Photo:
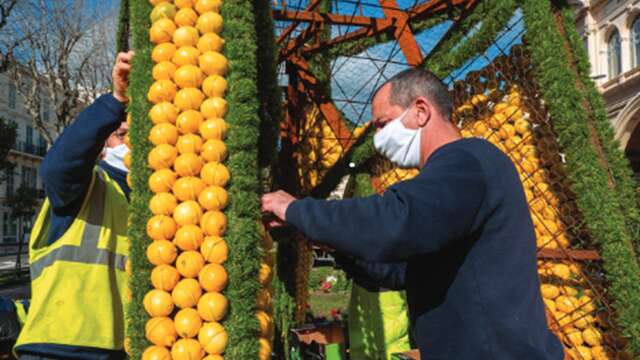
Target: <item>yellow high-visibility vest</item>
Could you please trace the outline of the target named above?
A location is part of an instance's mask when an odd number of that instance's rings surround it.
[[[128,277],[125,271],[129,245],[126,237],[128,202],[118,184],[101,169],[96,168],[93,172],[91,183],[77,217],[66,232],[51,245],[47,244],[51,214],[50,203],[46,199],[34,224],[29,242],[29,255],[32,297],[26,321],[17,341],[15,349],[28,344],[56,344],[118,350],[123,349],[125,334],[125,308],[127,300],[127,285]]]

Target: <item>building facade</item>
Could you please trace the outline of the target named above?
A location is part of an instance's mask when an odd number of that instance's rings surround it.
[[[0,118],[16,123],[17,136],[15,143],[8,155],[8,159],[14,166],[13,174],[9,174],[4,182],[0,184],[0,256],[14,252],[18,238],[20,222],[12,217],[10,209],[6,205],[7,197],[12,195],[22,185],[34,190],[40,202],[44,197],[42,181],[38,174],[38,168],[47,150],[47,142],[32,125],[31,119],[24,107],[21,97],[12,78],[6,73],[0,73]],[[43,119],[52,119],[55,115],[53,108],[45,102],[41,108]],[[26,223],[26,230],[30,229],[30,224]]]
[[[640,179],[640,19],[640,0],[585,0],[587,1],[572,1],[577,7],[577,27],[584,40],[592,67],[592,75],[607,104],[608,115],[621,146],[631,163],[636,174]]]

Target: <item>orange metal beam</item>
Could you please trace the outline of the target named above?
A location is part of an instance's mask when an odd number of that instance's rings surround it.
[[[300,22],[301,21],[295,21],[284,30],[281,33],[278,39],[277,38],[277,43],[280,44],[293,32]],[[321,0],[312,0],[307,7],[305,11],[309,11],[313,10],[319,5]]]
[[[423,59],[420,48],[412,32],[412,30],[409,24],[409,16],[407,12],[401,10],[395,0],[379,0],[386,18],[394,20],[395,31],[394,35],[398,42],[409,65],[414,66],[421,64]]]

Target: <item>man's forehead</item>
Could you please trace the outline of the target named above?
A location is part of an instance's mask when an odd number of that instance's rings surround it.
[[[381,87],[374,96],[372,100],[372,112],[380,111],[382,107],[384,107],[389,104],[389,100],[391,89],[391,84],[389,83]]]
[[[129,125],[128,124],[126,121],[122,121],[120,126],[119,129],[126,130],[128,130]]]

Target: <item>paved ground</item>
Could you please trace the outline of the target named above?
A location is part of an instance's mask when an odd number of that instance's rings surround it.
[[[0,270],[7,270],[14,269],[16,265],[16,258],[15,254],[10,256],[0,256]],[[26,255],[21,256],[21,262],[22,268],[24,268],[28,267],[28,255],[24,254]]]

